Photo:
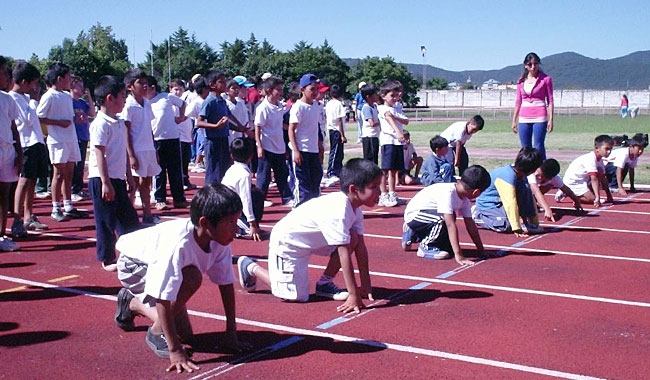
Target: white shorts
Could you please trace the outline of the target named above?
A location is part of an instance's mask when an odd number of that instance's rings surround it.
[[[138,162],[138,170],[132,170],[132,175],[142,178],[148,177],[152,177],[157,175],[161,173],[161,168],[158,163],[155,150],[148,151],[138,151],[134,152],[135,155]]]
[[[9,183],[18,181],[18,177],[19,173],[14,165],[15,164],[16,154],[15,148],[13,144],[2,142],[0,145],[0,182]]]
[[[590,191],[590,187],[587,182],[580,182],[582,183],[564,184],[568,187],[579,197]]]
[[[268,257],[268,268],[271,285],[272,294],[277,297],[288,300],[302,302],[307,302],[310,294],[310,286],[308,274],[308,266],[310,255],[288,258],[280,257],[275,254],[275,249],[270,247]]]
[[[67,163],[71,162],[74,163],[81,161],[81,157],[79,149],[79,146],[77,142],[62,142],[58,143],[47,143],[48,147],[49,157],[52,164],[56,164]]]

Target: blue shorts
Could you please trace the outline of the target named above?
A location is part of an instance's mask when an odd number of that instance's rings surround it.
[[[381,148],[381,169],[386,170],[393,170],[404,171],[404,151],[402,145],[382,145]]]

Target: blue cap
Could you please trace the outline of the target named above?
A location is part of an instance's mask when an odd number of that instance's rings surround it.
[[[242,76],[243,75],[238,75],[233,78],[233,80],[239,84],[241,86],[247,87],[251,87],[255,85],[254,84],[247,81],[246,77]]]
[[[302,76],[299,82],[300,88],[304,88],[311,84],[318,83],[320,82],[320,79],[315,75],[310,73]]]

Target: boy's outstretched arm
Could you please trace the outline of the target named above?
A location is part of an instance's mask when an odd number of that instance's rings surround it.
[[[568,186],[564,185],[560,188],[561,191],[572,199],[574,203],[574,207],[577,211],[584,212],[584,210],[581,205],[581,200]]]
[[[220,292],[226,318],[226,340],[223,344],[223,346],[237,352],[241,352],[249,349],[249,346],[239,341],[237,336],[236,319],[235,294],[233,284],[219,285]]]
[[[630,185],[630,192],[636,192],[635,185],[634,186],[635,180],[635,169],[633,168],[629,168],[628,172]]]
[[[472,241],[475,245],[477,249],[479,255],[485,256],[485,252],[483,244],[479,234],[478,228],[472,218],[466,217],[468,218],[464,218],[464,222],[468,233]]]
[[[364,306],[361,296],[358,294],[351,257],[351,253],[350,244],[338,246],[337,250],[340,260],[341,267],[343,274],[347,290],[349,295],[347,299],[343,304],[338,306],[337,310],[344,313],[353,312],[359,313]]]
[[[175,371],[179,373],[183,371],[191,372],[200,368],[189,359],[181,344],[180,339],[176,331],[172,310],[171,301],[156,299],[156,309],[159,321],[166,339],[169,352],[170,365],[167,369],[167,371],[177,370]]]
[[[623,196],[627,196],[627,193],[624,188],[623,183],[623,168],[616,167],[616,175],[618,190],[619,194]],[[633,183],[632,179],[630,183]]]
[[[372,289],[370,277],[369,272],[369,264],[367,247],[366,247],[363,235],[357,235],[358,242],[354,253],[355,254],[360,277],[361,287],[360,289],[362,298],[367,298],[372,301],[374,300],[372,293]]]
[[[550,220],[548,221],[556,222],[552,212],[551,208],[546,201],[545,198],[538,185],[534,183],[530,183],[529,185],[532,192],[535,198],[540,205],[544,210],[544,215],[545,219]]]
[[[458,264],[463,265],[474,265],[474,262],[465,258],[460,247],[458,237],[458,233],[456,223],[456,218],[454,214],[444,214],[444,220],[448,230],[449,240],[453,250],[455,258]]]

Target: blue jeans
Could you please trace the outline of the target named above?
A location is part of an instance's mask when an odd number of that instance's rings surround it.
[[[231,165],[231,161],[228,137],[219,137],[215,138],[205,138],[205,185],[216,183],[220,183],[227,170]]]
[[[527,147],[533,147],[541,152],[543,161],[546,159],[546,153],[544,144],[547,131],[547,122],[525,123],[518,123],[519,136],[522,148]],[[534,137],[534,147],[532,141]]]

